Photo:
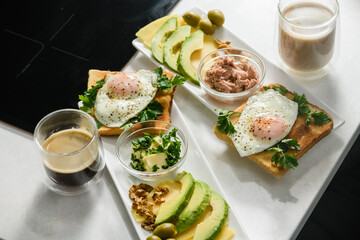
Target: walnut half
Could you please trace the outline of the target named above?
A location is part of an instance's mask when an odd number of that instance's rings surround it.
[[[165,196],[169,191],[170,190],[166,187],[156,187],[155,190],[154,195],[153,193],[152,199],[154,200],[155,204],[160,204],[164,202],[165,202],[165,198],[162,197]]]

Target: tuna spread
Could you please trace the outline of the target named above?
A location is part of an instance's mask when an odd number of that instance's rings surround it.
[[[237,61],[232,57],[226,56],[228,57],[221,58],[216,61],[214,65],[212,65],[206,73],[204,80],[207,85],[211,88],[217,91],[227,93],[236,93],[244,91],[250,89],[256,85],[259,81],[258,74],[254,66],[248,64],[248,63]]]

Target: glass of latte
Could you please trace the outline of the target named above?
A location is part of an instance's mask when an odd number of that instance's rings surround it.
[[[44,182],[49,189],[57,193],[64,195],[76,195],[88,191],[92,185],[96,184],[102,176],[105,164],[103,157],[103,148],[98,133],[96,122],[90,115],[82,111],[75,109],[63,109],[51,113],[42,118],[37,125],[34,132],[34,140],[39,150],[44,168],[44,174],[43,178]]]
[[[280,62],[282,68],[295,78],[302,79],[315,79],[320,78],[327,74],[334,64],[338,54],[339,36],[339,6],[337,0],[280,0],[278,6],[277,36],[276,47]]]

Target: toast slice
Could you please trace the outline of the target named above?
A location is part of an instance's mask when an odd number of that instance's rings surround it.
[[[295,156],[298,160],[310,149],[317,143],[331,132],[333,128],[333,120],[330,115],[320,108],[310,103],[307,104],[312,112],[317,111],[326,113],[325,114],[332,120],[328,123],[324,124],[321,126],[315,125],[312,118],[310,125],[305,125],[306,116],[302,115],[298,115],[296,120],[292,128],[289,133],[285,138],[295,138],[300,146],[302,150],[289,150],[286,154],[291,154]],[[265,150],[265,151],[247,156],[247,157],[259,165],[266,171],[274,176],[278,178],[282,177],[288,172],[289,168],[284,169],[280,166],[275,165],[271,160],[272,156],[276,153],[272,152],[269,152]],[[219,131],[218,127],[216,125],[213,130],[214,133],[219,139],[224,141],[230,145],[230,146],[235,147],[231,139],[224,133]],[[239,121],[240,114],[234,114],[230,116],[230,120],[234,125]],[[294,97],[294,93],[289,91],[284,95],[288,98],[292,100]],[[246,102],[239,107],[234,111],[238,112],[242,112],[246,104]],[[268,87],[279,86],[281,84],[269,84]],[[260,91],[264,91],[263,87]]]
[[[175,88],[165,91],[158,91],[155,96],[153,100],[155,100],[159,102],[163,107],[163,113],[160,115],[158,115],[157,120],[159,120],[171,123],[171,119],[170,114],[171,113],[172,101],[174,96]],[[109,71],[105,71],[101,70],[91,69],[88,74],[88,86],[87,84],[88,89],[97,84],[96,81],[100,80],[105,78],[106,74],[115,74],[120,72]],[[98,130],[99,134],[102,135],[118,135],[122,133],[123,129],[119,127],[107,127],[103,125]],[[169,77],[173,76],[173,74],[169,72],[164,71],[163,74],[165,74]]]

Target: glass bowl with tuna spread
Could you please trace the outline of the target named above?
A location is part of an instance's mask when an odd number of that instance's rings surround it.
[[[249,97],[255,94],[258,89],[262,87],[265,75],[265,66],[262,60],[255,54],[249,50],[237,48],[222,48],[210,53],[201,60],[198,69],[198,77],[200,81],[200,84],[207,94],[220,101],[229,103],[246,101],[245,100]]]
[[[149,181],[156,181],[167,177],[171,174],[176,174],[176,170],[184,163],[188,148],[187,139],[180,129],[176,127],[172,124],[167,122],[156,120],[150,120],[134,124],[128,128],[118,137],[115,148],[117,157],[124,168],[129,174],[142,180]]]

